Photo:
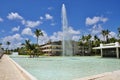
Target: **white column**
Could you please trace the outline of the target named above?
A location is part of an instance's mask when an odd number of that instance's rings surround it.
[[[116,55],[118,59],[119,57],[119,49],[120,48],[116,47]]]
[[[103,44],[102,43],[100,44],[101,50],[101,57],[103,57],[103,49],[102,51]]]
[[[101,47],[101,57],[103,57],[103,51]]]

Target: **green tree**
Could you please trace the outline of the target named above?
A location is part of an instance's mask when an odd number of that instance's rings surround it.
[[[43,36],[43,34],[41,30],[40,29],[36,29],[34,33],[36,35],[37,39],[37,46],[38,44],[38,40],[39,36]]]
[[[8,46],[6,50],[6,53],[9,54],[10,54],[9,51],[9,47],[11,43],[8,41],[6,43],[7,47]]]
[[[109,39],[110,44],[111,43],[115,43],[117,40],[113,37]]]
[[[97,47],[98,46],[100,45],[100,40],[97,36],[96,34],[94,37],[93,46]]]
[[[30,40],[25,40],[25,44],[26,52],[30,55],[30,59],[32,57],[36,57],[34,56],[38,57],[39,56],[38,45],[34,44],[32,44],[31,45]]]

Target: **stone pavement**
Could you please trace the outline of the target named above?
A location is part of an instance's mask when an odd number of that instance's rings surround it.
[[[74,79],[75,80],[120,80],[120,70],[118,71],[108,72],[96,75],[90,76],[84,78]]]
[[[25,78],[17,68],[8,58],[7,55],[5,55],[1,58],[3,59],[0,59],[0,80],[28,80],[26,79]]]

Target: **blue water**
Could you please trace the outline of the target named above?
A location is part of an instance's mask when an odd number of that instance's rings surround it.
[[[39,80],[72,80],[77,78],[89,76],[94,75],[105,72],[113,71],[118,70],[120,69],[120,61],[119,59],[111,58],[101,58],[97,56],[98,57],[46,57],[32,58],[28,58],[28,56],[24,57],[26,56],[19,56],[15,57],[10,57],[19,64],[25,69]]]

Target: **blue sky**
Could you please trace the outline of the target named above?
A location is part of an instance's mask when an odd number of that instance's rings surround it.
[[[98,35],[102,40],[102,35],[100,34],[101,30],[105,29],[109,29],[111,32],[112,37],[116,37],[118,33],[117,30],[118,27],[120,27],[120,4],[119,6],[120,0],[1,0],[0,3],[0,43],[2,43],[4,48],[6,48],[6,42],[9,41],[11,42],[11,48],[15,48],[19,46],[20,46],[21,43],[24,43],[24,40],[29,39],[34,43],[36,42],[36,38],[34,34],[35,29],[40,29],[43,31],[44,35],[44,36],[39,38],[39,44],[42,44],[50,40],[54,41],[62,39],[62,33],[61,14],[61,8],[63,3],[65,4],[67,12],[68,23],[69,25],[69,30],[73,35],[72,39],[77,41],[83,35],[91,34],[94,35]]]

